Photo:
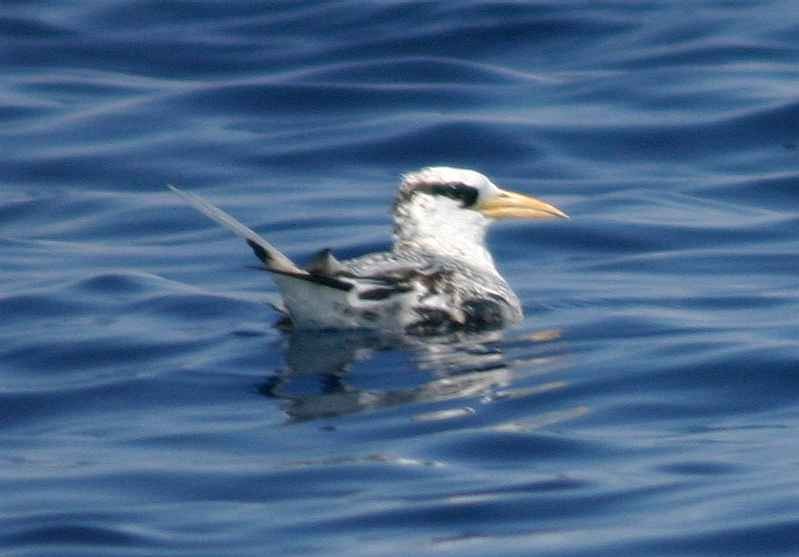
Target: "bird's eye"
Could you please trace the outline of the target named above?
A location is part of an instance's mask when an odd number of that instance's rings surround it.
[[[460,185],[459,188],[460,199],[463,201],[463,207],[470,207],[476,204],[478,200],[479,196],[479,190],[474,187],[464,185]]]
[[[464,208],[470,207],[476,203],[479,196],[479,192],[476,188],[460,183],[447,183],[434,186],[431,191],[434,195],[439,195],[451,198],[460,201]]]

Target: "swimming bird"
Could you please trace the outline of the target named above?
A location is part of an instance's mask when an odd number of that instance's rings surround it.
[[[329,249],[320,251],[306,268],[301,268],[258,234],[203,198],[173,186],[168,186],[197,210],[243,237],[272,276],[281,293],[286,313],[295,329],[365,329],[416,334],[440,333],[463,329],[474,330],[502,327],[519,321],[523,315],[520,301],[497,269],[485,241],[486,230],[494,220],[569,218],[559,209],[536,198],[501,189],[482,173],[471,170],[446,167],[429,167],[404,175],[393,205],[393,246],[390,251],[375,253],[344,261],[337,260]]]

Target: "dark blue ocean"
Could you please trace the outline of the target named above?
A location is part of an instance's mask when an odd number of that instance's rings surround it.
[[[389,1],[297,1],[2,0],[0,18],[0,554],[11,557],[272,556],[773,556],[799,554],[799,27],[795,2]],[[498,223],[489,237],[495,259],[524,304],[526,320],[501,332],[398,341],[360,334],[291,334],[275,328],[277,290],[244,243],[186,206],[164,186],[172,183],[205,196],[257,230],[301,264],[328,246],[342,259],[389,247],[391,200],[402,173],[428,165],[459,166],[483,171],[501,185],[545,199],[570,213],[571,221]]]

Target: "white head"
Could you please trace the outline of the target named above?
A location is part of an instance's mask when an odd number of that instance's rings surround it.
[[[443,167],[428,167],[416,172],[405,175],[395,202],[394,213],[395,222],[394,233],[396,247],[409,246],[435,253],[467,258],[477,264],[482,263],[493,269],[493,259],[483,243],[487,226],[495,219],[519,218],[523,219],[568,218],[562,211],[537,199],[501,189],[482,174],[472,170]]]

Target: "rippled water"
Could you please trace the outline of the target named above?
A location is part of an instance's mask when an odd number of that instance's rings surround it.
[[[5,0],[0,8],[0,435],[0,549],[8,556],[247,555],[585,555],[792,555],[799,552],[799,455],[791,432],[799,425],[799,96],[799,30],[792,2],[210,2],[40,2]],[[545,198],[572,214],[570,222],[500,224],[490,238],[495,257],[525,305],[526,321],[500,334],[414,340],[347,334],[287,335],[273,328],[276,290],[244,244],[181,204],[164,186],[173,182],[206,196],[258,230],[300,262],[326,246],[345,258],[388,246],[388,209],[400,173],[433,163],[480,169],[501,184]]]

